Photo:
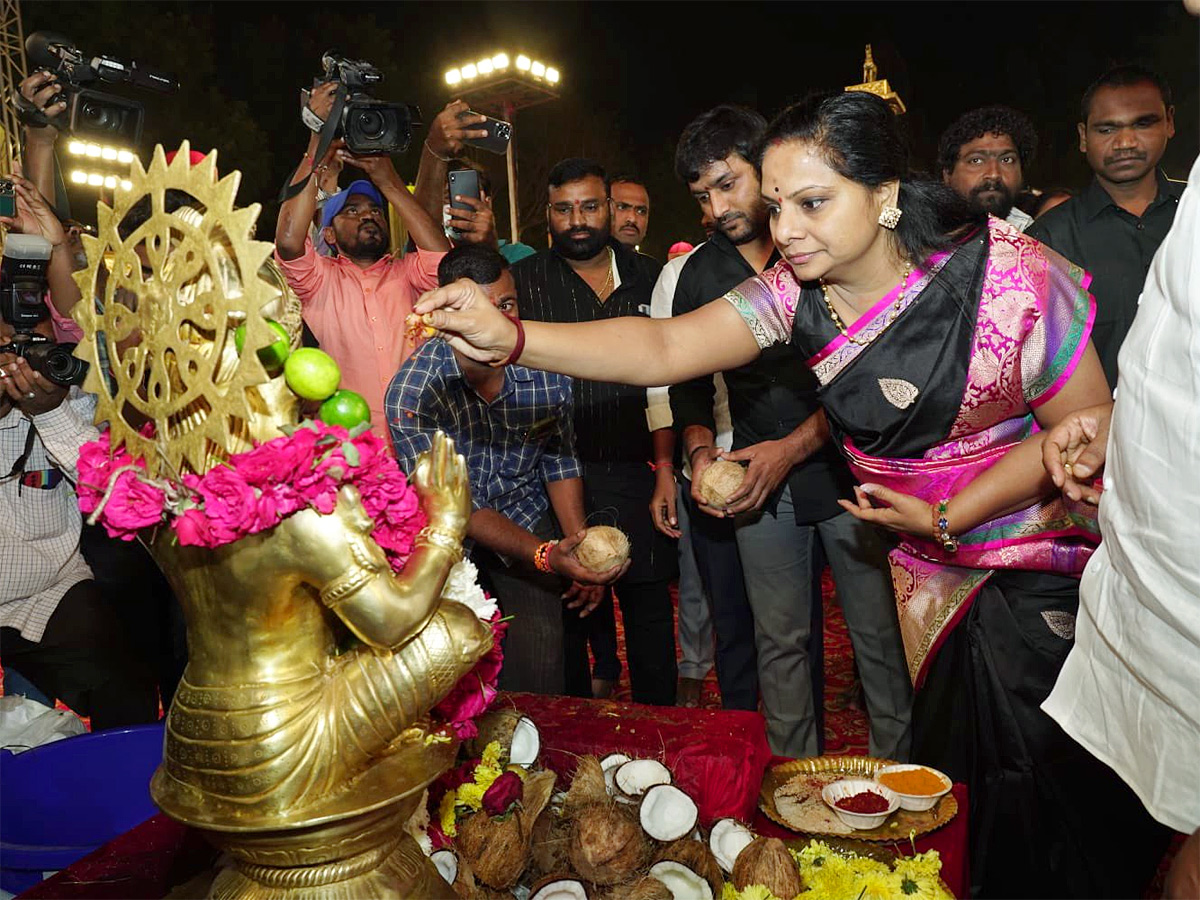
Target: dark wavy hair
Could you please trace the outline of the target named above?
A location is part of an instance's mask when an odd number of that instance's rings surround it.
[[[675,160],[675,170],[678,177],[689,184],[698,180],[703,170],[713,163],[722,160],[735,153],[750,163],[754,163],[756,146],[766,126],[766,119],[756,111],[745,107],[723,103],[703,113],[686,126],[677,145]]]
[[[939,141],[937,166],[940,173],[953,172],[963,145],[986,135],[992,134],[1009,136],[1015,144],[1023,171],[1029,166],[1035,155],[1038,143],[1036,131],[1031,120],[1024,114],[1012,108],[1000,105],[995,105],[969,111],[961,116],[944,131]]]
[[[480,285],[489,285],[495,283],[510,266],[508,262],[497,250],[482,244],[462,244],[448,251],[438,265],[437,274],[439,286],[445,286],[454,282],[461,278],[466,278]]]
[[[1165,108],[1169,110],[1172,105],[1172,96],[1170,87],[1166,80],[1156,72],[1144,66],[1133,64],[1126,64],[1112,67],[1098,78],[1086,89],[1081,101],[1080,119],[1085,125],[1089,118],[1091,104],[1095,94],[1100,89],[1106,87],[1124,87],[1144,83],[1152,84],[1160,93]]]
[[[903,214],[893,234],[903,254],[917,262],[940,250],[946,249],[973,227],[986,224],[985,214],[976,212],[950,188],[925,176],[916,176],[910,172],[908,146],[898,118],[882,98],[865,92],[852,91],[814,95],[783,110],[768,126],[755,153],[755,164],[761,178],[762,158],[770,146],[795,140],[819,148],[827,164],[841,176],[872,190],[891,181],[899,181],[898,206]]]

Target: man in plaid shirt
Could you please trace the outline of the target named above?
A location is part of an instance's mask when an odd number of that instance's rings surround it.
[[[433,434],[440,430],[452,438],[467,461],[473,508],[467,531],[473,560],[484,575],[504,614],[516,617],[505,641],[505,662],[500,681],[502,689],[553,694],[564,690],[563,615],[587,616],[603,598],[603,587],[624,572],[620,566],[596,575],[579,564],[572,552],[585,533],[582,470],[575,454],[570,378],[515,365],[493,367],[468,359],[440,339],[429,340],[409,357],[388,387],[384,406],[399,465],[410,473],[419,454],[430,448]],[[507,262],[493,248],[469,243],[450,251],[437,268],[439,285],[466,277],[480,285],[498,309],[514,319],[519,317],[516,288]],[[563,532],[570,537],[553,542]]]

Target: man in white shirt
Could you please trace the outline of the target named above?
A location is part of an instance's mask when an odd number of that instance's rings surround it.
[[[1133,324],[1120,351],[1117,400],[1112,404],[1075,413],[1048,434],[1044,456],[1048,472],[1068,497],[1098,502],[1102,542],[1083,574],[1073,648],[1043,709],[1086,749],[1114,769],[1138,795],[1154,819],[1178,831],[1192,833],[1200,830],[1200,567],[1196,562],[1200,541],[1200,299],[1200,262],[1194,253],[1200,236],[1200,160],[1196,161],[1171,228],[1154,257]],[[1200,840],[1194,833],[1177,860],[1196,874]],[[1103,494],[1091,481],[1103,469]]]
[[[101,595],[79,550],[81,516],[73,484],[80,447],[99,435],[92,423],[95,398],[73,387],[68,390],[35,373],[25,358],[0,352],[0,661],[13,667],[48,696],[57,697],[81,715],[91,717],[93,730],[157,721],[158,701],[154,679],[130,650],[116,614]],[[8,323],[0,319],[0,346],[10,344],[14,331]],[[49,318],[34,327],[52,340]]]
[[[1013,204],[1024,186],[1024,172],[1033,159],[1037,145],[1036,131],[1027,116],[1008,107],[992,106],[967,112],[945,130],[939,140],[938,163],[944,182],[977,209],[1003,219],[1023,233],[1034,219]]]

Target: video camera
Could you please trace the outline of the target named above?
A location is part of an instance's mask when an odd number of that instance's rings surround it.
[[[15,334],[10,343],[0,347],[0,352],[25,358],[34,370],[59,386],[82,385],[89,365],[73,355],[76,343],[59,343],[35,331],[35,326],[49,318],[50,314],[45,302],[46,275],[52,250],[50,243],[41,236],[10,233],[6,239],[0,269],[0,317],[14,329]]]
[[[410,145],[413,127],[421,125],[420,110],[416,105],[391,103],[375,99],[363,90],[383,82],[383,73],[368,62],[348,59],[331,50],[322,55],[323,76],[315,81],[315,85],[336,82],[344,86],[347,94],[333,138],[343,138],[349,151],[358,155],[387,155],[404,152]],[[314,131],[321,132],[327,125],[308,110],[308,93],[303,98],[304,121]]]
[[[71,38],[44,30],[30,34],[25,43],[26,54],[32,66],[50,71],[58,77],[63,89],[61,94],[49,101],[48,105],[66,99],[68,103],[65,125],[46,117],[18,92],[14,98],[22,121],[37,126],[54,125],[73,134],[133,145],[140,141],[145,109],[140,103],[114,95],[81,87],[96,82],[129,85],[162,93],[173,93],[179,89],[179,83],[172,75],[142,66],[135,62],[125,62],[103,55],[89,58],[75,47]]]

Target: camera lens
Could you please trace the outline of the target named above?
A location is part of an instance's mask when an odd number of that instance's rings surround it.
[[[359,112],[355,124],[357,133],[366,139],[377,140],[383,137],[386,129],[385,116],[380,112],[373,109],[366,109]]]
[[[80,111],[82,119],[89,127],[103,131],[117,131],[120,126],[120,117],[113,108],[94,101],[88,101],[83,104]]]
[[[50,380],[62,386],[79,385],[83,383],[88,367],[86,362],[77,358],[73,354],[76,345],[71,342],[47,347],[40,361],[40,366],[34,366],[41,369],[43,375]]]

